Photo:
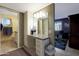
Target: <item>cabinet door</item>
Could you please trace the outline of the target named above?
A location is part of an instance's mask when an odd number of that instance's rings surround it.
[[[43,40],[36,39],[36,54],[40,56],[44,56],[44,45]]]
[[[28,41],[27,39],[28,47],[29,48],[35,50],[35,44],[36,46],[35,42],[35,38],[31,36],[29,36],[27,37]]]

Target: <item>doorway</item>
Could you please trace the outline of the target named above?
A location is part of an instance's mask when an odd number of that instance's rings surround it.
[[[18,40],[19,42],[18,37],[18,33],[19,29],[18,22],[19,22],[18,13],[13,12],[3,7],[0,7],[0,54],[4,54],[10,51],[16,50],[18,47]]]

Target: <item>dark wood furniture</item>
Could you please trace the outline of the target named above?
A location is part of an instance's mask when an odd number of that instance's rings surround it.
[[[69,47],[77,49],[79,49],[79,14],[74,14],[76,15],[71,15],[69,16],[70,24],[70,32],[69,43]]]
[[[11,35],[12,33],[12,27],[3,27],[3,34],[6,35]]]

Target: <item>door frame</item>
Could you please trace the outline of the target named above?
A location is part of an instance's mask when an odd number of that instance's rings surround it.
[[[19,18],[19,14],[20,12],[10,8],[0,5],[0,8],[2,8],[11,12],[17,13],[17,16],[18,20],[17,18],[18,22],[18,26],[17,37],[18,38],[17,41],[17,48],[20,48],[20,40],[19,36],[20,38],[19,33],[20,35],[19,30],[19,26],[20,28],[19,24],[20,20]],[[1,45],[1,44],[0,43],[0,45]]]

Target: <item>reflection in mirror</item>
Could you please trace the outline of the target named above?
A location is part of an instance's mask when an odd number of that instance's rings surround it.
[[[33,28],[35,25],[36,33],[36,34],[43,35],[48,35],[48,12],[44,10],[41,10],[33,14],[33,25],[34,23]]]

